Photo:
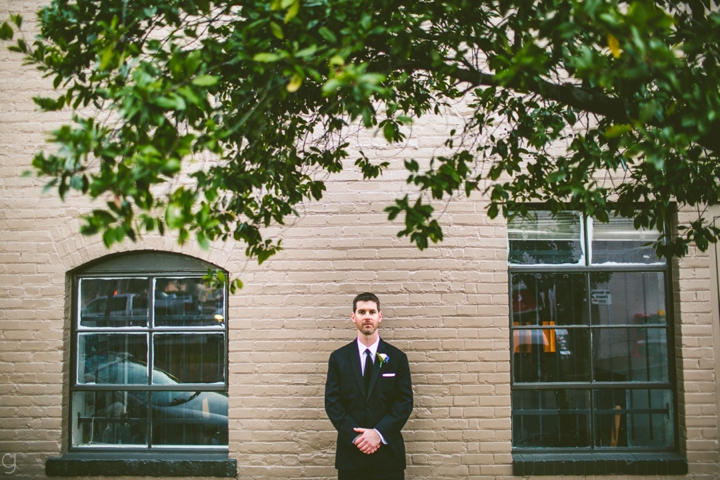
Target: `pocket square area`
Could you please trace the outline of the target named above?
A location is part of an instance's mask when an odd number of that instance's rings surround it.
[[[385,377],[393,377],[397,374],[393,373],[383,373],[382,376]]]

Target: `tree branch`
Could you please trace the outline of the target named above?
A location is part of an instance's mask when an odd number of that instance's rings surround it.
[[[539,80],[532,84],[525,83],[519,86],[517,82],[501,83],[495,75],[457,67],[445,68],[443,73],[461,82],[466,82],[473,86],[491,86],[509,88],[522,93],[535,93],[546,99],[555,101],[579,110],[603,116],[619,124],[628,124],[633,121],[628,115],[628,105],[623,100],[605,95],[595,93],[569,83],[557,84],[543,80]],[[698,139],[698,144],[715,154],[720,153],[720,136],[704,135]],[[403,62],[398,66],[404,69],[413,70],[440,71],[429,62],[411,60]],[[651,122],[650,125],[657,127],[672,125],[676,123],[670,117],[665,123]],[[674,126],[680,131],[685,129],[679,124]]]

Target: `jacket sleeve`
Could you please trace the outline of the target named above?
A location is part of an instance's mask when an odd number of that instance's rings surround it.
[[[339,433],[339,441],[349,443],[353,441],[358,434],[353,429],[360,426],[356,420],[347,412],[342,401],[342,387],[340,370],[334,354],[330,356],[325,391],[325,410],[331,422]]]
[[[400,361],[396,370],[397,382],[397,386],[394,400],[390,411],[384,416],[380,420],[374,427],[386,438],[400,433],[412,412],[413,406],[413,395],[410,371],[407,356],[403,353],[400,357]]]

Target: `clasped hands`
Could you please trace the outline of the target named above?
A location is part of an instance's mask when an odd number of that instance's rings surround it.
[[[364,428],[356,427],[353,431],[360,433],[353,441],[354,445],[363,453],[368,454],[372,454],[379,449],[382,443],[380,436],[376,430],[369,428]]]

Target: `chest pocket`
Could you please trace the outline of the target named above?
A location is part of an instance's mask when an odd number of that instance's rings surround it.
[[[378,383],[381,388],[382,393],[383,397],[390,399],[394,398],[396,386],[396,376],[395,372],[383,371],[378,379]]]

